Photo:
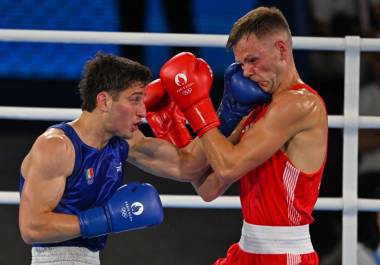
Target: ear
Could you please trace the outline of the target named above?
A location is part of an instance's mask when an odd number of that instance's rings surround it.
[[[109,100],[110,102],[112,99],[110,95],[106,91],[102,91],[97,94],[96,99],[98,109],[104,112],[107,112],[110,104]]]
[[[286,43],[282,40],[279,40],[275,42],[275,46],[278,50],[280,53],[281,59],[284,60],[285,60],[288,55],[288,47]]]

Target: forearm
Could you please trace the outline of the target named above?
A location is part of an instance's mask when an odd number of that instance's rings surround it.
[[[230,185],[230,183],[224,183],[222,179],[215,174],[214,172],[210,172],[210,174],[204,176],[195,181],[190,182],[193,186],[198,195],[202,197],[203,200],[208,202],[213,200],[215,199],[224,193]]]
[[[130,163],[144,171],[157,176],[169,178],[176,178],[178,174],[172,166],[168,164],[164,167],[163,166],[165,158],[171,156],[176,157],[177,155],[175,154],[177,151],[168,146],[171,144],[166,143],[162,140],[155,139],[151,138],[146,138],[137,145],[133,146],[130,150],[127,160]],[[165,156],[160,156],[161,149],[166,149]]]
[[[226,140],[224,136],[216,129],[212,129],[204,135],[201,139],[203,148],[210,165],[219,178],[226,179],[222,181],[228,180],[233,172],[233,168],[237,162],[233,157],[234,146],[231,142]],[[231,181],[235,181],[232,178]]]
[[[25,242],[29,244],[36,243],[51,243],[60,242],[72,239],[80,236],[80,230],[78,218],[76,215],[63,214],[59,213],[50,212],[46,213],[35,215],[37,214],[26,216],[24,215],[20,216],[20,226],[21,234]]]
[[[195,138],[187,147],[182,149],[183,153],[182,162],[180,169],[183,174],[191,181],[197,180],[201,178],[206,175],[210,168],[210,165],[208,161],[205,153],[203,149],[201,141],[199,138]]]
[[[166,141],[155,138],[146,138],[131,149],[128,159],[129,162],[143,170],[157,176],[173,179],[179,181],[185,181],[187,182],[195,179],[204,174],[208,167],[207,161],[201,148],[200,142],[195,140],[183,149],[179,149]]]

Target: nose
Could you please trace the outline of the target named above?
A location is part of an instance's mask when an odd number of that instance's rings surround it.
[[[244,76],[249,78],[251,76],[255,74],[255,72],[254,67],[247,64],[243,65],[242,66],[243,74]]]
[[[137,114],[138,116],[143,118],[144,117],[146,116],[146,108],[144,103],[142,101],[137,108]]]

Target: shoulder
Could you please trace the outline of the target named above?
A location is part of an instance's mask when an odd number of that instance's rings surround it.
[[[53,128],[50,128],[37,138],[34,144],[33,149],[37,149],[37,151],[43,152],[47,152],[53,154],[59,153],[62,154],[73,151],[73,146],[71,141],[65,134],[62,130]]]
[[[274,97],[271,102],[265,117],[279,124],[279,126],[291,126],[301,127],[297,129],[304,129],[311,126],[321,119],[327,119],[327,113],[324,102],[321,97],[305,89],[298,90],[290,90],[284,91]]]
[[[305,89],[299,90],[289,90],[281,92],[280,94],[273,98],[270,108],[272,110],[284,115],[291,113],[297,117],[301,117],[317,110],[321,110],[321,111],[325,112],[325,108],[323,100],[318,95],[314,94],[309,91]]]
[[[58,129],[50,128],[37,138],[32,147],[24,162],[30,166],[38,168],[44,168],[44,170],[49,170],[55,171],[59,173],[70,175],[74,163],[75,157],[75,153],[73,145],[70,139],[66,136],[62,130]]]

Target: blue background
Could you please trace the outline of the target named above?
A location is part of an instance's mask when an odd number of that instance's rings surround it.
[[[63,1],[53,0],[40,0],[37,5],[35,0],[1,0],[0,5],[0,28],[9,29],[33,29],[56,30],[101,31],[117,32],[121,30],[120,21],[119,3],[115,0],[67,0]],[[75,80],[80,78],[82,69],[85,61],[91,58],[99,50],[109,53],[121,55],[121,49],[119,45],[77,44],[68,44],[0,42],[0,77],[10,78]],[[254,6],[256,1],[246,1],[242,0],[228,1],[207,1],[197,0],[192,2],[194,29],[196,33],[215,34],[227,34],[235,20]],[[159,0],[149,0],[146,7],[145,22],[145,32],[168,32],[167,22]],[[232,53],[223,48],[200,48],[198,56],[207,60],[216,74],[220,74],[233,60]],[[169,47],[145,46],[143,63],[150,67],[156,76],[161,65],[170,57]]]

